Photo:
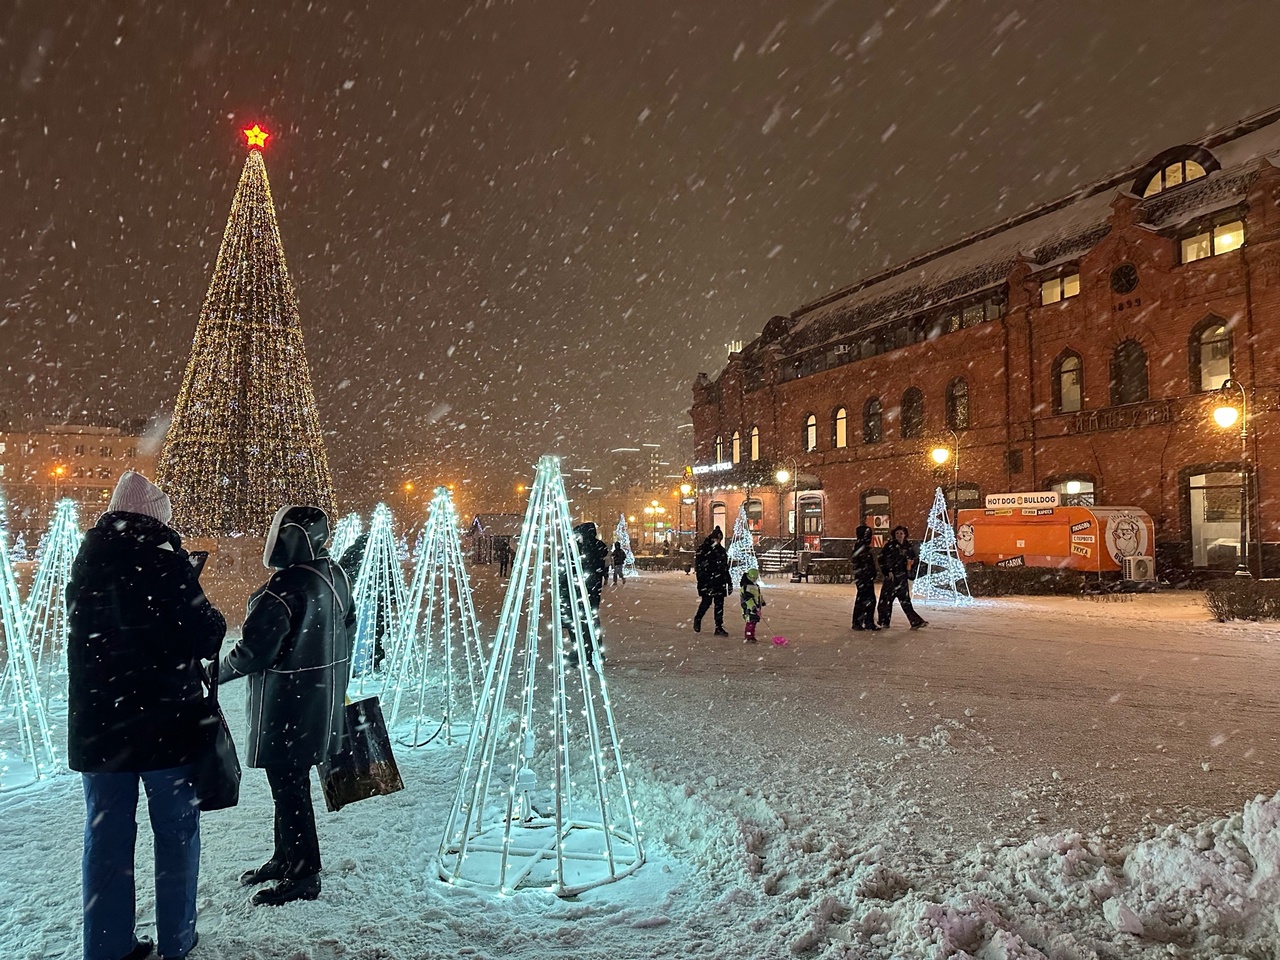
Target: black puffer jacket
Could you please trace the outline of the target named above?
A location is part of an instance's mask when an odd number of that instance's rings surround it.
[[[597,527],[594,522],[585,522],[573,528],[579,542],[581,556],[588,592],[599,594],[606,568],[609,564],[609,554],[607,546],[598,536]]]
[[[207,601],[177,533],[151,516],[124,512],[105,513],[86,534],[74,561],[66,594],[69,621],[68,652],[69,686],[68,759],[71,769],[83,772],[143,772],[189,764],[203,740],[202,728],[210,719],[196,669],[196,660],[216,657],[225,633],[225,618]]]
[[[700,546],[695,556],[695,570],[699,595],[714,597],[722,597],[728,594],[731,582],[729,561],[727,552],[718,539],[710,535]]]
[[[855,584],[872,584],[876,578],[877,566],[872,544],[872,531],[870,527],[861,524],[856,531],[856,538],[854,550],[851,559]]]
[[[264,564],[278,570],[250,599],[241,638],[221,663],[220,679],[225,682],[245,675],[249,678],[247,764],[255,768],[317,765],[337,750],[341,737],[355,615],[349,580],[339,564],[329,557],[323,546],[329,535],[328,520],[322,509],[295,505],[277,512],[264,552]]]
[[[915,577],[918,560],[918,551],[916,545],[910,541],[908,528],[898,525],[893,530],[890,538],[882,549],[879,560],[880,569],[885,579],[897,582],[904,582]],[[900,529],[904,535],[904,542],[899,544],[895,536]]]

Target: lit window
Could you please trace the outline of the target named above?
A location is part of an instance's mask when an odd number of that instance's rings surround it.
[[[1201,391],[1211,391],[1219,389],[1232,375],[1232,347],[1230,335],[1225,324],[1215,318],[1202,323],[1193,337],[1191,346],[1192,382]]]
[[[1050,490],[1059,493],[1062,505],[1067,506],[1087,507],[1095,505],[1095,485],[1091,478],[1078,478],[1076,479],[1065,479],[1050,485]]]
[[[817,447],[817,419],[815,414],[809,414],[805,420],[804,448],[806,452],[816,451]]]
[[[1080,291],[1080,276],[1077,272],[1044,281],[1041,286],[1041,302],[1045,305],[1057,302],[1078,295]]]
[[[837,449],[844,449],[847,445],[847,412],[845,407],[839,407],[834,411],[833,428],[833,447]]]
[[[1187,263],[1224,253],[1240,248],[1244,243],[1244,223],[1238,220],[1217,226],[1213,230],[1200,233],[1183,239],[1181,243],[1182,262]]]
[[[741,450],[741,440],[739,431],[735,431],[732,436],[731,443],[731,454],[732,462],[736,464],[740,462]]]
[[[724,444],[722,436],[717,435],[714,442],[715,456],[715,462],[718,464],[724,462]]]
[[[750,459],[756,462],[760,457],[760,436],[758,426],[752,426],[750,433]]]
[[[1165,166],[1162,170],[1156,173],[1148,183],[1143,193],[1143,197],[1149,197],[1187,182],[1204,177],[1206,172],[1203,166],[1194,160],[1174,162]]]
[[[1061,356],[1056,363],[1054,386],[1054,412],[1059,414],[1077,412],[1082,409],[1082,360],[1076,353],[1068,353]]]

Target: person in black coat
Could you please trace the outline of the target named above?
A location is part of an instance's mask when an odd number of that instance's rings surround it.
[[[879,563],[883,579],[877,611],[880,627],[889,627],[894,600],[898,601],[913,630],[928,624],[915,610],[911,602],[910,585],[915,576],[918,564],[918,552],[916,547],[909,539],[909,530],[900,524],[893,529],[890,541],[882,548]]]
[[[195,569],[174,530],[168,496],[139,474],[128,470],[120,479],[107,511],[85,535],[74,561],[66,593],[68,620],[68,765],[83,775],[86,821],[82,875],[84,912],[83,949],[85,960],[114,960],[147,957],[153,945],[135,936],[134,864],[138,783],[144,784],[155,842],[156,920],[160,954],[166,958],[184,958],[196,943],[196,894],[200,853],[199,818],[191,764],[207,742],[212,717],[202,690],[198,661],[216,656],[225,633],[225,620],[204,595]]]
[[[342,739],[345,692],[348,685],[355,613],[350,582],[341,565],[330,558],[324,546],[329,537],[329,520],[322,509],[312,506],[288,506],[277,511],[263,553],[264,566],[277,570],[250,598],[241,638],[223,660],[219,672],[222,683],[247,675],[249,682],[247,764],[265,770],[275,804],[275,848],[270,860],[240,877],[245,885],[279,881],[254,895],[253,904],[277,905],[299,899],[314,900],[319,894],[321,861],[310,788],[310,769],[336,752]]]
[[[700,632],[703,617],[714,603],[715,636],[729,636],[723,625],[724,603],[731,584],[729,559],[722,543],[724,534],[717,525],[699,547],[694,559],[697,587],[701,600],[693,621],[694,632]]]
[[[625,583],[625,574],[624,570],[626,561],[626,553],[620,541],[614,541],[611,555],[613,571],[613,584]]]
[[[852,629],[875,631],[879,629],[875,624],[876,602],[875,588],[876,568],[876,560],[873,550],[871,528],[865,525],[859,525],[856,530],[854,550],[851,559],[856,595],[853,609],[852,622]]]
[[[609,561],[608,546],[598,537],[597,526],[594,522],[584,522],[572,528],[578,544],[590,609],[589,613],[598,635],[600,631],[599,610],[604,579]],[[578,594],[570,590],[567,576],[563,570],[560,577],[561,615],[562,625],[566,631],[572,630],[573,612],[580,604]],[[589,662],[592,658],[594,647],[590,630],[584,630],[584,652]],[[570,665],[577,665],[576,651],[570,651]]]

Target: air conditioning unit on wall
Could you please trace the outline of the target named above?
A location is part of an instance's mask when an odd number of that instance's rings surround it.
[[[1130,556],[1122,559],[1121,567],[1123,579],[1131,581],[1151,581],[1155,579],[1155,562],[1153,557],[1147,556]]]

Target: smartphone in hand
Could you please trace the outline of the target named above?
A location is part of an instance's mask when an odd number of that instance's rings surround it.
[[[208,551],[193,551],[188,554],[188,558],[195,571],[197,579],[200,575],[209,555]]]

